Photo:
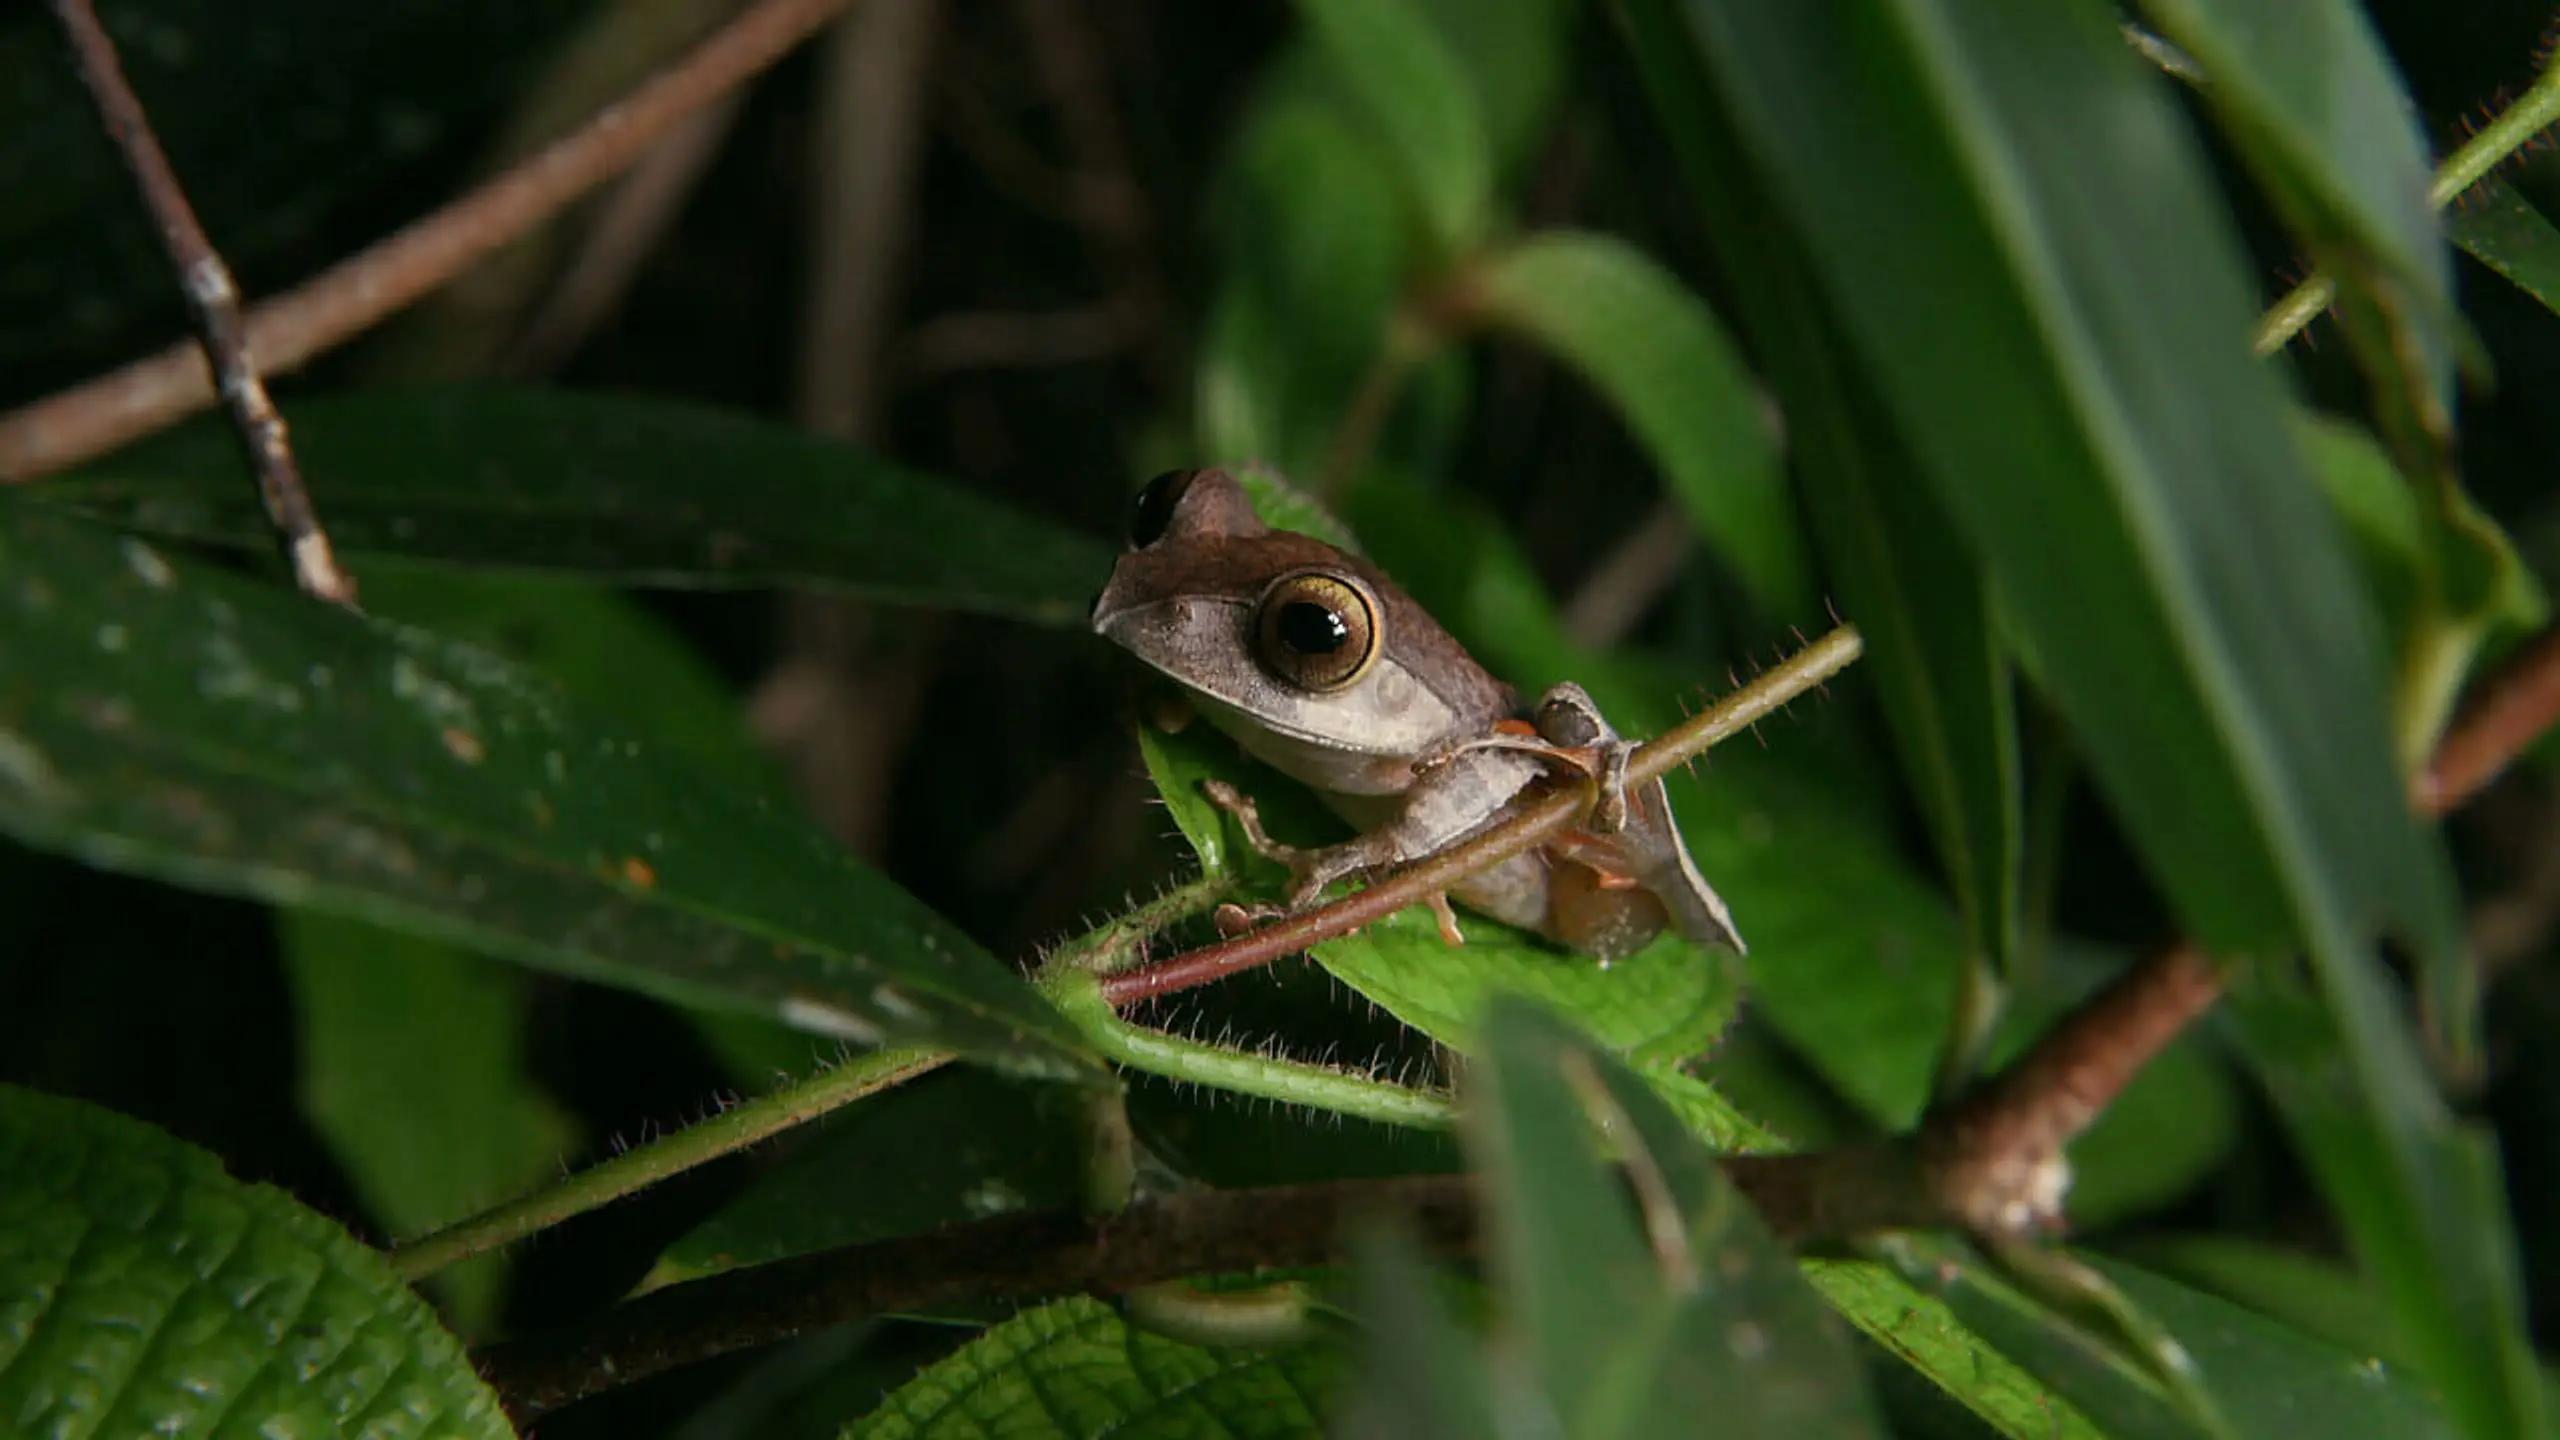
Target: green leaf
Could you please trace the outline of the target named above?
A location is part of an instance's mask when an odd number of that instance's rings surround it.
[[[980,1070],[950,1067],[828,1116],[798,1138],[798,1148],[663,1252],[645,1284],[650,1288],[817,1251],[922,1233],[939,1225],[1077,1203],[1083,1142],[1075,1114],[1059,1104],[1056,1090],[1039,1090]]]
[[[2272,1440],[2314,1434],[2339,1440],[2420,1440],[2457,1433],[2443,1404],[2408,1373],[2145,1270],[2100,1256],[2083,1256],[2130,1299],[2163,1323],[2193,1357],[2237,1433]]]
[[[1715,1414],[1718,1435],[1851,1436],[1877,1433],[1872,1407],[1843,1338],[1786,1256],[1686,1127],[1662,1107],[1645,1082],[1590,1050],[1546,1012],[1507,1000],[1491,1010],[1470,1135],[1488,1184],[1493,1268],[1503,1293],[1505,1326],[1524,1355],[1542,1410],[1559,1417],[1563,1434],[1692,1435],[1701,1415]],[[1639,1179],[1632,1189],[1600,1165],[1592,1141],[1593,1119],[1604,1119]]]
[[[2443,217],[2447,235],[2456,245],[2555,313],[2560,315],[2560,231],[2500,175],[2488,176],[2458,197]]]
[[[497,567],[569,571],[630,583],[699,588],[810,586],[883,602],[982,612],[1045,625],[1080,626],[1111,562],[1104,545],[819,436],[684,402],[519,387],[464,386],[364,392],[297,403],[291,415],[295,447],[316,504],[340,549]],[[212,418],[150,440],[33,492],[41,498],[153,533],[267,548],[273,543],[237,442],[223,423]]]
[[[2356,0],[2145,0],[2144,7],[2165,32],[2204,66],[2202,98],[2319,269],[2334,283],[2332,307],[2349,350],[2370,380],[2375,421],[2407,474],[2434,490],[2458,496],[2452,421],[2455,340],[2450,257],[2431,206],[2432,165],[2412,106]],[[2422,742],[2403,729],[2410,755],[2423,753]]]
[[[1182,1440],[1205,1434],[1265,1440],[1323,1435],[1322,1416],[1338,1363],[1330,1346],[1301,1345],[1275,1350],[1196,1347],[1131,1328],[1110,1307],[1080,1296],[1033,1309],[990,1330],[896,1391],[880,1409],[846,1430],[846,1440],[976,1440],[993,1434],[1019,1440]]]
[[[1387,151],[1393,157],[1435,249],[1444,260],[1462,254],[1478,239],[1491,217],[1492,157],[1477,97],[1455,57],[1432,25],[1401,0],[1301,0],[1299,8],[1314,46],[1357,101]]]
[[[2140,7],[2167,38],[2199,62],[2208,77],[2198,92],[2323,267],[2354,284],[2382,279],[2414,288],[2430,325],[2451,315],[2443,241],[2428,199],[2433,167],[2409,102],[2361,6],[2346,0],[2140,0]],[[2450,355],[2439,333],[2435,348]]]
[[[284,959],[300,1018],[302,1105],[371,1211],[398,1239],[464,1218],[554,1178],[577,1142],[575,1120],[537,1087],[524,1066],[522,1023],[529,998],[526,974],[437,942],[327,915],[288,911],[280,917]],[[497,1319],[507,1272],[504,1257],[490,1254],[432,1277],[459,1332],[485,1334]]]
[[[1882,697],[1881,709],[1966,922],[1972,947],[1974,999],[1989,999],[1992,984],[2016,971],[2024,826],[2016,711],[2010,667],[1979,572],[1940,506],[1908,477],[1907,450],[1875,409],[1870,393],[1842,372],[1854,362],[1827,321],[1809,315],[1801,325],[1770,328],[1773,345],[1795,347],[1806,501],[1843,616],[1859,626]],[[1786,287],[1798,305],[1814,303],[1799,281]],[[1991,1017],[1959,1007],[1958,1024],[1977,1024]],[[1961,1036],[1951,1058],[1962,1060],[1971,1036]]]
[[[1392,1232],[1371,1231],[1354,1235],[1353,1251],[1358,1275],[1357,1312],[1366,1322],[1367,1352],[1361,1379],[1348,1397],[1333,1432],[1349,1440],[1498,1440],[1506,1434],[1493,1408],[1501,1396],[1488,1360],[1433,1291],[1432,1276],[1411,1245]]]
[[[2219,951],[2307,946],[2343,1036],[2339,1056],[2371,1169],[2315,1148],[2331,1198],[2352,1218],[2359,1252],[2391,1286],[2472,1434],[2533,1432],[2535,1404],[2497,1253],[2501,1228],[2465,1182],[2430,1168],[2451,1128],[2366,946],[2378,928],[2397,928],[2439,974],[2458,948],[2443,859],[2412,824],[2394,767],[2383,668],[2339,538],[2285,434],[2283,388],[2236,340],[2251,302],[2226,221],[2178,118],[2095,7],[1900,0],[1837,19],[1794,7],[1641,6],[1653,37],[1705,62],[1714,89],[1656,88],[1676,128],[1713,128],[1709,94],[1727,101],[1927,478],[1975,552],[2110,797],[2196,937]]]
[[[2400,1363],[2405,1351],[2384,1301],[2352,1271],[2333,1262],[2255,1241],[2208,1234],[2141,1235],[2109,1247],[2149,1273],[2242,1307],[2368,1362]]]
[[[0,832],[102,865],[365,919],[673,999],[750,1010],[816,1028],[944,1046],[1049,1074],[1090,1074],[1073,1033],[1048,1005],[960,931],[843,853],[808,821],[619,729],[598,724],[548,684],[475,647],[349,615],[209,566],[182,562],[37,507],[0,504]]]
[[[1538,158],[1539,146],[1551,135],[1555,106],[1573,50],[1571,24],[1578,8],[1568,0],[1513,0],[1501,5],[1486,5],[1477,0],[1402,0],[1435,27],[1474,94],[1497,172],[1516,175]]]
[[[1945,1300],[1873,1260],[1807,1256],[1800,1264],[1809,1281],[1832,1305],[1873,1342],[1924,1375],[1994,1429],[2017,1440],[2097,1440],[2106,1434],[2077,1408],[1962,1323]]]
[[[2465,495],[2455,494],[2449,525],[2428,524],[2417,495],[2373,437],[2357,424],[2303,411],[2294,427],[2333,506],[2347,522],[2373,585],[2396,629],[2406,633],[2429,577],[2441,577],[2442,598],[2463,606],[2439,621],[2477,627],[2483,632],[2520,633],[2539,626],[2548,616],[2550,602],[2505,531]]]
[[[1379,353],[1404,282],[1407,246],[1405,216],[1390,162],[1334,104],[1295,92],[1267,102],[1245,125],[1223,175],[1220,198],[1225,282],[1209,311],[1196,370],[1194,399],[1201,457],[1225,461],[1264,460],[1303,477],[1319,476],[1346,407]]]
[[[1549,231],[1526,239],[1483,264],[1476,278],[1478,302],[1489,320],[1535,339],[1574,367],[1614,406],[1662,472],[1668,488],[1698,529],[1734,564],[1771,617],[1804,615],[1810,598],[1807,570],[1770,426],[1749,371],[1708,308],[1651,258],[1612,236]]]
[[[774,759],[756,745],[746,726],[744,702],[692,647],[632,597],[585,582],[550,576],[520,576],[377,562],[364,568],[363,608],[370,614],[425,628],[490,649],[556,683],[576,701],[701,763],[708,772],[741,791],[764,794],[785,807],[793,803]],[[694,1006],[690,1018],[741,1087],[766,1088],[777,1075],[805,1075],[832,1055],[837,1044],[752,1015]]]
[[[273,1435],[493,1440],[514,1435],[459,1344],[375,1253],[281,1191],[231,1180],[215,1157],[138,1122],[77,1102],[0,1085],[0,1411],[17,1435],[199,1437]]]
[[[1886,1243],[1886,1255],[1905,1278],[1945,1300],[1954,1316],[2087,1415],[2103,1416],[2107,1435],[2125,1440],[2184,1440],[2214,1431],[2185,1410],[2157,1373],[2117,1337],[2098,1332],[2023,1290],[1957,1243],[1910,1236]]]

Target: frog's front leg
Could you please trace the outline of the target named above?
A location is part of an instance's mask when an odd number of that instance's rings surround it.
[[[1354,839],[1318,849],[1290,846],[1271,839],[1263,829],[1253,801],[1222,781],[1205,782],[1204,791],[1214,803],[1236,816],[1254,850],[1288,868],[1293,881],[1288,907],[1293,911],[1311,905],[1331,882],[1412,863],[1461,842],[1500,818],[1511,801],[1541,773],[1538,760],[1503,750],[1484,750],[1455,756],[1417,776],[1413,785],[1392,800],[1393,810]],[[1443,899],[1433,897],[1444,938],[1463,942]]]
[[[1288,869],[1292,884],[1287,909],[1304,909],[1333,882],[1398,860],[1394,838],[1386,830],[1375,831],[1332,846],[1313,848],[1293,846],[1271,838],[1262,824],[1256,802],[1226,782],[1214,779],[1203,782],[1203,791],[1214,804],[1234,817],[1254,851]]]

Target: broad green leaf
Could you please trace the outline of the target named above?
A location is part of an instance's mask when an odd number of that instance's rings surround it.
[[[2382,665],[2339,538],[2285,433],[2282,386],[2237,340],[2251,303],[2232,242],[2189,136],[2097,7],[1898,0],[1828,18],[1797,8],[1641,4],[1652,40],[1714,74],[1713,91],[1679,89],[1672,64],[1656,65],[1657,99],[1678,129],[1715,127],[1708,94],[1721,95],[1804,242],[1887,406],[1985,571],[2102,784],[2196,937],[2224,952],[2307,946],[2343,1036],[2340,1057],[2369,1169],[2312,1148],[2366,1260],[2391,1286],[2472,1434],[2532,1433],[2537,1424],[2498,1257],[2500,1227],[2470,1185],[2431,1167],[2451,1127],[2367,948],[2377,929],[2398,929],[2436,975],[2448,973],[2457,942],[2442,859],[2411,822],[2394,768]]]
[[[1476,0],[1401,0],[1433,25],[1470,85],[1497,173],[1517,175],[1538,158],[1538,146],[1550,136],[1555,103],[1573,53],[1572,25],[1579,7],[1571,0],[1513,0],[1501,5],[1485,5]]]
[[[1355,1234],[1353,1248],[1358,1273],[1357,1312],[1363,1319],[1366,1357],[1359,1380],[1346,1399],[1332,1432],[1346,1440],[1498,1440],[1508,1433],[1496,1418],[1508,1396],[1497,1388],[1502,1372],[1494,1369],[1433,1290],[1431,1274],[1412,1247],[1392,1231]]]
[[[1562,1433],[1629,1436],[1693,1434],[1702,1415],[1715,1414],[1717,1433],[1736,1436],[1850,1436],[1876,1433],[1872,1409],[1843,1340],[1786,1256],[1691,1132],[1660,1105],[1644,1082],[1591,1051],[1548,1013],[1508,1000],[1492,1009],[1469,1133],[1487,1183],[1493,1266],[1504,1303],[1503,1328],[1524,1356],[1541,1408],[1559,1418]],[[1631,1188],[1599,1164],[1592,1128],[1596,1111],[1646,1183]]]
[[[2369,379],[2376,424],[2406,472],[2448,502],[2460,498],[2451,435],[2455,345],[2450,256],[2429,201],[2433,169],[2414,110],[2357,0],[2144,0],[2143,8],[2206,72],[2201,98],[2321,272],[2334,283],[2332,306],[2350,352]],[[2403,728],[2404,754],[2422,754],[2426,742]]]
[[[1111,561],[1105,546],[836,441],[688,402],[521,387],[467,386],[371,391],[295,404],[293,440],[315,502],[340,549],[517,569],[573,571],[627,583],[712,588],[807,586],[892,603],[975,611],[1047,625],[1081,625]],[[138,445],[33,492],[41,498],[157,534],[263,547],[272,543],[235,437],[211,418]]]
[[[2240,1021],[2252,1059],[2309,1162],[2324,1176],[2327,1199],[2349,1236],[2388,1234],[2403,1221],[2388,1210],[2400,1197],[2395,1167],[2418,1166],[2441,1206],[2474,1219],[2470,1239],[2480,1274],[2464,1277],[2475,1313],[2459,1317],[2485,1350],[2449,1365],[2441,1350],[2449,1327],[2412,1305],[2410,1277],[2398,1270],[2417,1247],[2405,1240],[2397,1253],[2361,1257],[2393,1309],[2400,1333],[2420,1371],[2443,1395],[2459,1432],[2489,1433],[2478,1415],[2495,1395],[2490,1383],[2503,1381],[2514,1424],[2503,1434],[2536,1435],[2546,1399],[2530,1348],[2521,1342],[2505,1347],[2498,1327],[2522,1313],[2513,1228],[2494,1135],[2479,1124],[2453,1124],[2415,1134],[2378,1133],[2356,1102],[2354,1039],[2307,985],[2262,963],[2236,977],[2228,1003]]]
[[[837,849],[809,822],[627,732],[595,722],[551,686],[479,648],[356,617],[28,505],[0,502],[0,832],[99,864],[373,921],[673,999],[751,1011],[838,1033],[938,1044],[1050,1074],[1086,1073],[1073,1032],[1034,993],[957,929]]]
[[[2016,710],[2010,667],[1980,574],[1942,510],[1908,466],[1908,451],[1876,409],[1869,389],[1845,372],[1853,363],[1795,265],[1785,277],[1761,289],[1759,304],[1793,308],[1796,321],[1763,326],[1769,345],[1785,353],[1773,364],[1793,374],[1807,506],[1843,616],[1860,627],[1888,726],[1970,933],[1973,1010],[1959,1006],[1958,1025],[1980,1025],[1993,1017],[1978,1012],[2001,979],[2013,976],[2019,936],[2023,815]],[[1952,1056],[1960,1061],[1971,1036],[1959,1036]]]
[[[2466,496],[2456,494],[2449,526],[2427,524],[2419,498],[2377,442],[2357,424],[2305,411],[2296,418],[2295,429],[2330,500],[2354,536],[2370,581],[2395,627],[2405,631],[2429,572],[2446,577],[2447,596],[2467,597],[2476,608],[2443,619],[2489,631],[2522,633],[2542,623],[2550,611],[2547,595],[2504,531]]]
[[[2443,1404],[2411,1373],[2129,1264],[2098,1257],[2083,1257],[2171,1332],[2194,1359],[2237,1434],[2268,1440],[2314,1435],[2345,1440],[2423,1440],[2457,1433]]]
[[[2176,1351],[2152,1361],[2133,1351],[2121,1330],[2093,1328],[2107,1321],[2081,1304],[2070,1314],[2019,1284],[2020,1276],[2002,1273],[1958,1242],[1933,1237],[1907,1236],[1884,1241],[1881,1249],[1906,1279],[1942,1297],[1957,1318],[2085,1413],[2104,1417],[2108,1435],[2164,1439],[2229,1433],[2226,1421],[2201,1397],[2191,1406],[2164,1379],[2159,1366],[2163,1361],[2180,1367],[2191,1393],[2197,1394],[2191,1359]],[[2156,1333],[2158,1325],[2145,1313],[2141,1322]]]
[[[2256,1241],[2213,1234],[2142,1235],[2109,1247],[2131,1266],[2241,1307],[2372,1364],[2400,1363],[2405,1351],[2386,1306],[2372,1288],[2350,1270],[2334,1262]]]
[[[559,685],[572,699],[694,759],[710,773],[742,791],[766,794],[782,805],[791,803],[778,768],[747,732],[744,702],[698,653],[634,597],[570,578],[461,571],[441,566],[375,563],[364,567],[362,600],[367,613],[442,633],[492,650]],[[735,1084],[762,1089],[778,1075],[805,1075],[828,1058],[838,1044],[754,1015],[696,1007],[689,1012],[698,1030],[723,1060]]]
[[[330,915],[287,911],[279,917],[285,964],[299,1016],[302,1105],[371,1211],[395,1239],[412,1238],[551,1181],[577,1147],[576,1123],[527,1073],[522,1021],[530,997],[525,973],[441,943]],[[490,1254],[440,1272],[430,1282],[446,1301],[457,1330],[483,1334],[497,1321],[507,1270],[504,1257]]]
[[[230,1179],[217,1158],[141,1123],[79,1102],[0,1085],[0,1412],[13,1436],[157,1436],[180,1440],[283,1435],[378,1440],[497,1440],[514,1435],[459,1344],[377,1255],[327,1219],[277,1190]]]
[[[646,1283],[652,1287],[816,1251],[917,1234],[940,1225],[1076,1204],[1083,1144],[1076,1115],[1049,1093],[976,1069],[950,1067],[828,1116],[797,1138],[797,1149],[663,1252]]]
[[[1870,1340],[1923,1375],[1997,1431],[2018,1440],[2094,1440],[2110,1434],[1979,1335],[1966,1328],[1944,1299],[1874,1260],[1808,1256],[1799,1263],[1810,1284]]]
[[[1203,1434],[1250,1440],[1318,1437],[1339,1363],[1331,1347],[1312,1343],[1280,1349],[1202,1348],[1132,1329],[1112,1308],[1080,1296],[1037,1307],[992,1329],[896,1391],[879,1410],[845,1430],[846,1440],[976,1440],[993,1434],[1020,1440],[1183,1440]]]
[[[2450,280],[2442,236],[2428,201],[2433,167],[2407,98],[2361,6],[2347,0],[2140,0],[2140,7],[2167,37],[2201,65],[2207,78],[2198,92],[2324,270],[2351,286],[2406,289],[2397,320],[2426,328],[2441,372],[2420,378],[2437,389],[2450,379],[2450,346],[2441,330],[2450,309]]]
[[[2555,313],[2560,313],[2560,231],[2501,176],[2490,175],[2457,198],[2444,216],[2447,235],[2459,247]]]
[[[1210,310],[1196,367],[1194,403],[1201,459],[1228,462],[1264,460],[1309,483],[1320,479],[1338,424],[1385,340],[1407,267],[1406,223],[1391,163],[1340,109],[1313,95],[1292,92],[1259,107],[1235,142],[1219,194],[1225,282]]]
[[[1807,570],[1769,421],[1749,371],[1706,305],[1645,254],[1610,236],[1549,231],[1526,239],[1488,261],[1476,276],[1476,295],[1488,319],[1532,338],[1574,367],[1613,405],[1651,456],[1684,512],[1748,581],[1756,599],[1772,618],[1803,615],[1809,606]]]
[[[1314,46],[1356,100],[1372,130],[1394,160],[1433,245],[1443,261],[1463,254],[1489,222],[1492,202],[1492,154],[1477,96],[1448,45],[1427,19],[1402,0],[1301,0],[1299,7]]]

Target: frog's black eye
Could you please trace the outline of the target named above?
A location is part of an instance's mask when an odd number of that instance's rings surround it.
[[[1130,541],[1132,548],[1145,548],[1163,537],[1183,496],[1202,472],[1195,470],[1175,470],[1157,476],[1143,488],[1136,500],[1131,524]]]
[[[1254,648],[1257,661],[1277,679],[1302,690],[1321,692],[1346,687],[1367,672],[1381,650],[1383,638],[1376,603],[1363,586],[1334,575],[1304,572],[1282,577],[1264,595],[1255,617]]]

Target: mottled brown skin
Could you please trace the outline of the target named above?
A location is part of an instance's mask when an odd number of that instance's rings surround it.
[[[1243,748],[1310,787],[1363,832],[1356,839],[1315,852],[1272,844],[1248,823],[1258,846],[1290,866],[1298,881],[1291,904],[1305,906],[1332,880],[1410,862],[1497,823],[1527,787],[1560,766],[1607,778],[1622,770],[1626,747],[1577,687],[1561,686],[1541,703],[1536,726],[1522,723],[1515,692],[1484,670],[1422,607],[1373,566],[1309,536],[1266,527],[1240,484],[1220,470],[1161,479],[1142,500],[1139,543],[1122,557],[1092,613],[1095,629],[1183,686],[1204,715]],[[1472,879],[1452,893],[1470,908],[1608,960],[1632,952],[1673,923],[1693,939],[1742,948],[1722,905],[1690,864],[1659,782],[1605,797],[1598,821]],[[1355,588],[1375,642],[1354,678],[1329,686],[1301,683],[1285,662],[1300,658],[1256,631],[1263,607],[1309,577]]]

